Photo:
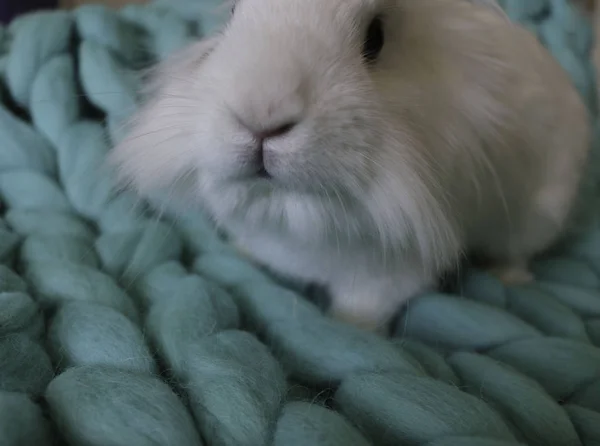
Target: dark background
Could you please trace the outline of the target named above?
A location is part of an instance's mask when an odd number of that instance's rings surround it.
[[[5,24],[12,20],[16,15],[32,11],[38,9],[52,9],[57,8],[58,0],[0,0],[0,22]]]

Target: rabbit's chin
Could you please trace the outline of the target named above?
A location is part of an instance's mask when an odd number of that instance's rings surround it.
[[[227,177],[213,178],[211,189],[217,193],[221,189],[233,189],[237,190],[239,195],[245,191],[248,198],[254,197],[264,199],[273,195],[282,196],[287,194],[315,196],[331,194],[327,185],[317,181],[311,181],[307,179],[296,176],[282,175],[277,172],[272,170],[259,173],[242,171]]]
[[[343,233],[347,235],[357,231],[361,220],[353,212],[354,205],[351,198],[341,194],[333,195],[325,189],[312,188],[308,185],[304,186],[295,186],[272,179],[262,179],[202,182],[199,191],[203,205],[220,226],[234,233],[272,233],[310,244],[319,243],[340,231],[339,225],[344,224]]]

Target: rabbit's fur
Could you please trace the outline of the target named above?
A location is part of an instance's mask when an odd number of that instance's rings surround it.
[[[473,252],[491,260],[500,276],[508,280],[527,279],[527,262],[557,238],[569,216],[589,146],[590,130],[586,109],[566,73],[529,32],[512,23],[494,8],[462,0],[240,0],[227,26],[218,35],[189,47],[160,66],[153,84],[153,94],[138,113],[127,136],[110,154],[121,178],[145,196],[187,177],[186,190],[254,259],[287,276],[328,286],[332,299],[333,315],[371,329],[383,326],[406,299],[434,285],[439,273],[456,264],[463,253]],[[378,58],[370,64],[364,57],[365,33],[375,16],[381,16],[385,41]],[[262,164],[270,178],[256,174]]]

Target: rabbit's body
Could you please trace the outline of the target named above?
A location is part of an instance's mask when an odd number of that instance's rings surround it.
[[[249,255],[280,273],[329,286],[333,312],[338,317],[372,328],[386,322],[403,301],[434,284],[439,274],[456,263],[461,255],[471,251],[492,260],[503,278],[524,278],[528,260],[557,239],[569,215],[590,144],[587,111],[565,72],[530,33],[510,23],[494,9],[456,0],[271,0],[242,0],[223,36],[191,48],[159,73],[156,95],[140,113],[130,135],[112,154],[124,177],[143,192],[171,184],[185,173],[194,173],[193,195]],[[373,18],[381,15],[384,42],[375,58],[363,38],[368,27],[371,38]],[[156,130],[162,128],[168,143],[156,144]]]

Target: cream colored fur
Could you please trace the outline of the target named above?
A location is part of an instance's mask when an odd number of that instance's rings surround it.
[[[434,285],[439,273],[455,265],[462,254],[472,250],[493,259],[501,274],[525,273],[528,260],[556,239],[568,217],[590,141],[586,110],[565,72],[535,38],[494,9],[458,0],[240,0],[230,22],[219,35],[194,45],[159,67],[153,88],[154,93],[135,118],[128,137],[114,149],[111,157],[122,178],[143,195],[170,188],[185,176],[188,196],[202,207],[258,261],[286,275],[327,285],[332,295],[332,312],[336,317],[370,328],[382,327],[405,300]],[[370,68],[360,56],[366,28],[376,13],[383,16],[386,40],[379,60]],[[297,123],[289,132],[265,142],[264,161],[273,179],[252,178],[250,156],[258,149],[254,134],[292,121]]]

